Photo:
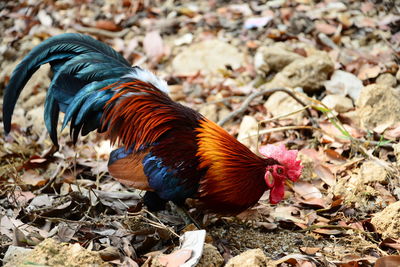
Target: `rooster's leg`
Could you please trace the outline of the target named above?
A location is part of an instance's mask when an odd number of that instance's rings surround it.
[[[148,210],[153,212],[155,211],[159,211],[165,209],[165,206],[167,201],[163,199],[160,198],[155,192],[147,191],[144,196],[143,199],[145,205],[147,206]]]

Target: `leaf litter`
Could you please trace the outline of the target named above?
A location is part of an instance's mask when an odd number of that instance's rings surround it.
[[[1,3],[0,88],[4,88],[16,63],[29,51],[46,38],[68,31],[87,33],[112,46],[133,64],[139,64],[155,72],[169,83],[172,98],[200,111],[216,121],[224,121],[225,128],[254,150],[267,143],[283,143],[299,151],[304,167],[301,182],[287,186],[284,201],[275,207],[268,204],[268,194],[264,195],[256,206],[235,217],[221,217],[210,214],[204,216],[192,208],[191,215],[203,223],[207,232],[203,255],[198,266],[220,266],[224,261],[229,267],[250,262],[255,266],[386,266],[399,262],[398,204],[400,199],[398,132],[398,92],[400,83],[399,56],[399,10],[394,1],[257,1],[228,3],[223,1],[136,1],[117,0],[95,1],[66,0],[53,2],[20,0]],[[179,246],[179,236],[191,230],[171,208],[155,214],[146,211],[141,200],[142,192],[127,188],[112,179],[106,169],[110,145],[102,136],[94,134],[81,138],[76,146],[72,145],[67,131],[60,132],[60,150],[53,151],[41,117],[45,91],[49,81],[49,68],[42,68],[30,81],[15,109],[12,135],[0,137],[0,258],[11,267],[18,259],[29,263],[65,266],[65,259],[55,255],[69,255],[68,267],[98,262],[100,266],[159,266],[147,261],[156,255],[169,254],[168,262],[179,262],[185,254],[173,253]],[[307,103],[305,109],[285,93],[259,94],[245,105],[241,106],[253,92],[286,86]],[[12,259],[3,256],[19,249],[29,249],[28,258]],[[42,261],[50,255],[60,262]],[[77,259],[76,254],[88,259],[86,263]],[[220,255],[223,260],[212,262],[219,257],[206,255]],[[242,113],[231,114],[240,108]]]

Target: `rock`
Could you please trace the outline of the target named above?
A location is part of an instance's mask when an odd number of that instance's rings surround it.
[[[200,71],[202,74],[214,73],[218,71],[218,69],[225,69],[225,65],[229,65],[234,69],[244,65],[244,55],[238,51],[237,48],[229,44],[219,40],[208,40],[202,42],[193,44],[185,49],[174,58],[172,63],[172,67],[175,75],[189,76],[195,74]]]
[[[400,83],[400,69],[399,69],[396,74],[396,78],[398,82],[399,81]]]
[[[372,84],[363,88],[359,98],[356,102],[357,110],[360,121],[360,126],[365,129],[372,130],[376,132],[381,133],[389,127],[393,126],[400,121],[400,92],[390,87],[380,84]]]
[[[395,87],[397,83],[396,78],[392,75],[389,73],[384,73],[380,75],[379,76],[376,80],[376,83],[379,84],[384,85],[388,87]]]
[[[3,261],[4,266],[12,266],[15,262],[15,264],[21,261],[17,260],[29,254],[32,250],[32,249],[25,248],[16,246],[9,246],[4,256]]]
[[[254,63],[257,70],[261,70],[262,72],[267,73],[272,70],[273,71],[279,71],[289,64],[298,59],[303,59],[303,57],[298,54],[293,52],[283,43],[276,43],[270,46],[264,47],[260,47],[256,53]]]
[[[287,114],[298,110],[302,108],[303,106],[287,94],[283,92],[274,92],[268,99],[264,104],[264,106],[267,110],[269,112],[275,117]],[[296,124],[300,122],[304,116],[305,115],[305,111],[303,111],[289,116],[286,118],[292,119],[294,120]]]
[[[217,249],[217,248],[210,244],[205,243],[202,256],[199,262],[196,266],[199,267],[218,267],[223,265],[224,261],[223,257],[220,254]]]
[[[199,112],[207,118],[215,122],[218,120],[217,105],[215,104],[205,104],[207,105],[203,105],[199,110]]]
[[[354,108],[352,100],[344,96],[340,95],[328,95],[324,97],[321,102],[327,106],[327,107],[336,111],[340,113],[346,112]]]
[[[269,84],[268,87],[277,87],[279,86],[292,88],[299,87],[303,88],[304,91],[309,93],[320,89],[331,74],[334,70],[334,64],[326,52],[320,52],[306,58],[297,59],[288,65],[280,72],[279,72]]]
[[[351,73],[340,70],[336,70],[332,75],[329,81],[324,82],[324,85],[327,91],[333,94],[336,94],[344,96],[348,95],[355,101],[357,100],[363,87],[363,84],[361,80]]]
[[[258,139],[256,135],[258,127],[258,123],[254,117],[250,116],[244,116],[242,120],[239,128],[238,139],[239,141],[248,147],[254,152],[255,152],[257,145],[257,143]],[[254,135],[256,136],[251,136]]]
[[[59,267],[64,266],[78,267],[79,266],[111,266],[111,265],[103,261],[97,252],[87,250],[79,245],[78,243],[75,244],[59,243],[53,239],[49,238],[44,240],[28,253],[20,254],[20,256],[12,258],[13,259],[3,266],[5,267],[34,265]],[[31,264],[26,264],[27,261]]]
[[[386,183],[387,172],[385,168],[373,161],[368,161],[364,163],[363,164],[360,169],[359,178],[364,184],[372,183],[376,182],[381,183]]]
[[[380,212],[376,213],[374,217],[372,218],[371,223],[374,225],[378,232],[382,234],[383,238],[391,237],[392,238],[400,238],[400,201],[391,204],[384,209]]]
[[[269,265],[272,261],[272,260],[265,256],[265,255],[262,250],[258,248],[259,249],[252,249],[230,259],[226,265],[226,267],[248,267],[265,266],[269,266]]]

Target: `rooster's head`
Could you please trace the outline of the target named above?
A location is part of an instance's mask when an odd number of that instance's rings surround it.
[[[296,160],[298,152],[297,150],[289,150],[283,145],[267,145],[260,148],[260,153],[267,158],[274,159],[274,164],[267,166],[264,178],[267,185],[270,189],[270,203],[275,204],[279,202],[283,199],[284,195],[284,187],[285,181],[289,180],[294,182],[298,180],[301,174],[303,166],[300,165],[301,161],[300,160]]]

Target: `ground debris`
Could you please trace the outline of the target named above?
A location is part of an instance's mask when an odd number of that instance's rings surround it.
[[[400,243],[398,219],[400,149],[399,96],[400,72],[398,63],[400,47],[399,10],[394,1],[314,1],[308,0],[276,1],[138,1],[116,0],[94,1],[69,0],[57,1],[0,1],[0,96],[17,63],[34,47],[49,37],[66,32],[81,32],[109,44],[132,64],[148,69],[167,81],[172,98],[202,113],[213,121],[230,120],[223,127],[254,151],[268,143],[284,144],[292,149],[299,149],[304,167],[301,181],[285,188],[284,201],[276,205],[270,205],[267,191],[256,206],[235,217],[223,217],[201,213],[193,207],[189,210],[192,216],[204,224],[207,234],[203,257],[205,266],[226,264],[230,259],[249,250],[257,249],[257,255],[280,266],[372,266],[379,259],[390,261],[386,255],[399,254]],[[43,66],[27,84],[15,108],[11,133],[5,137],[0,113],[0,260],[9,248],[44,250],[40,242],[52,242],[50,238],[70,244],[54,243],[56,253],[75,247],[79,252],[114,266],[140,266],[155,255],[172,253],[178,245],[184,222],[168,204],[166,210],[153,213],[146,210],[142,200],[143,192],[119,184],[108,174],[107,163],[112,147],[103,135],[90,134],[80,138],[75,147],[71,142],[68,126],[59,135],[59,148],[53,147],[43,122],[43,104],[51,75],[50,66]],[[246,102],[251,97],[263,90],[282,86],[302,100],[301,105],[285,92],[259,95]],[[84,262],[71,256],[75,264]],[[231,116],[239,108],[242,113]]]
[[[271,261],[271,259],[267,258],[261,249],[251,249],[229,260],[225,266],[230,267],[241,267],[264,266],[268,266]]]
[[[7,258],[7,263],[6,261],[4,267],[20,266],[45,265],[57,267],[66,266],[74,267],[83,266],[112,266],[102,260],[98,252],[90,251],[83,248],[77,243],[73,244],[59,243],[53,239],[49,238],[40,243],[33,250],[21,250],[16,254],[9,258]]]
[[[382,234],[384,238],[390,237],[395,238],[400,238],[400,200],[388,206],[380,212],[376,213],[372,219],[371,222],[376,228],[378,232]]]

